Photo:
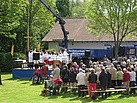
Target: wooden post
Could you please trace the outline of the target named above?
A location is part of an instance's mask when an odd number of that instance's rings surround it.
[[[29,51],[30,46],[30,38],[32,38],[32,37],[28,35],[28,36],[23,37],[28,39],[27,44],[29,45],[27,46]]]

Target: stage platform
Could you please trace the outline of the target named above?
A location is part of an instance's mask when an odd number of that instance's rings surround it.
[[[35,71],[34,69],[24,68],[15,68],[13,69],[12,70],[12,77],[15,78],[27,78],[25,79],[29,78],[32,78]],[[49,76],[52,70],[49,70],[48,73]]]

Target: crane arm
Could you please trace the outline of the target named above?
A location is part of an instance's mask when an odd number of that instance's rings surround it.
[[[68,36],[69,32],[65,30],[65,26],[64,28],[65,22],[62,17],[51,8],[45,1],[46,0],[40,0],[42,4],[44,4],[49,11],[55,16],[56,16],[57,20],[58,20],[61,27],[62,31],[64,35],[65,48],[68,49]]]

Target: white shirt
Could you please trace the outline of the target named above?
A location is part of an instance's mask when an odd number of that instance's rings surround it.
[[[28,60],[29,62],[33,62],[33,52],[29,52],[28,55]]]
[[[49,57],[48,53],[45,53],[44,56],[43,54],[44,60],[49,59]]]
[[[85,73],[81,72],[79,72],[76,77],[76,79],[78,83],[76,84],[81,85],[86,85],[86,78]]]
[[[130,73],[130,81],[136,81],[136,72],[132,71]]]
[[[40,55],[39,63],[44,63],[44,56],[45,55],[41,54]]]

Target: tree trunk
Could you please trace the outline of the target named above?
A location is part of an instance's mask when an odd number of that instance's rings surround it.
[[[115,60],[119,59],[118,58],[119,45],[118,47],[118,45],[115,45],[114,54],[115,52]]]
[[[2,85],[1,74],[0,76],[0,85]]]

